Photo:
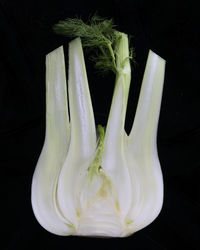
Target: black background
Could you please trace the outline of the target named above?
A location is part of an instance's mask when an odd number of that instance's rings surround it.
[[[107,248],[118,249],[154,249],[199,249],[200,222],[199,218],[200,204],[200,109],[199,86],[200,82],[199,69],[199,28],[198,7],[195,1],[173,1],[115,0],[89,1],[65,0],[50,1],[0,0],[0,137],[1,209],[1,249],[77,249],[81,247],[89,249]],[[129,99],[126,126],[126,131],[130,131],[135,111],[148,51],[150,49],[157,53],[167,61],[165,80],[158,134],[158,151],[164,177],[165,190],[163,208],[159,216],[152,224],[128,238],[120,239],[102,239],[75,237],[60,237],[49,233],[42,228],[35,219],[31,208],[30,197],[31,179],[44,142],[45,124],[45,55],[59,46],[64,45],[67,59],[67,39],[54,34],[51,29],[52,25],[60,20],[77,15],[85,20],[96,11],[102,16],[114,18],[119,30],[133,35],[133,43],[136,53],[136,60],[137,64],[133,66],[132,81]],[[96,123],[106,124],[115,78],[111,75],[103,78],[94,73],[92,64],[87,62],[88,75],[95,115]]]

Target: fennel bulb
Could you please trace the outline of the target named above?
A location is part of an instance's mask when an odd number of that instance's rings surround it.
[[[149,52],[136,113],[132,129],[128,136],[124,129],[126,111],[131,75],[131,69],[129,59],[129,49],[128,38],[126,34],[118,32],[119,38],[116,44],[116,52],[110,53],[113,64],[110,68],[116,73],[116,82],[108,122],[105,130],[100,124],[96,130],[83,53],[81,39],[77,38],[69,42],[69,74],[68,85],[66,84],[65,67],[63,48],[62,46],[47,55],[46,60],[46,133],[44,145],[33,176],[32,185],[32,205],[35,216],[40,224],[49,232],[59,235],[71,235],[117,237],[125,237],[149,225],[158,215],[161,209],[163,201],[163,178],[157,153],[156,138],[164,78],[165,61],[153,52]],[[70,120],[68,112],[68,100],[69,104]]]

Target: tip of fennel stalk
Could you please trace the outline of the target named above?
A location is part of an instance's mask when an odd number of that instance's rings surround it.
[[[54,32],[58,34],[64,35],[64,36],[73,38],[80,37],[82,41],[82,45],[86,48],[87,52],[91,52],[89,51],[92,50],[92,54],[89,59],[95,63],[95,67],[99,72],[104,74],[110,71],[114,72],[116,74],[118,70],[117,63],[117,57],[118,45],[121,38],[125,34],[116,30],[112,19],[103,18],[97,15],[94,15],[86,22],[78,18],[69,18],[54,25],[53,28]],[[134,59],[134,49],[129,47],[129,54],[128,59]]]

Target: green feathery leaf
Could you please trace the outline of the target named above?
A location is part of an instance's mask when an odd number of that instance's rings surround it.
[[[105,19],[94,14],[87,23],[83,22],[80,18],[69,18],[63,21],[60,21],[58,24],[54,25],[53,30],[58,34],[64,35],[64,36],[73,38],[80,37],[82,41],[83,47],[87,48],[90,52],[90,49],[97,49],[95,54],[93,50],[93,55],[90,59],[95,62],[95,66],[100,72],[105,73],[110,70],[115,73],[117,72],[116,61],[116,49],[118,41],[121,37],[120,32],[114,29],[115,27],[112,19]]]

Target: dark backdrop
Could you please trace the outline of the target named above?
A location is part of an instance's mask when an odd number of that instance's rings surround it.
[[[1,249],[67,249],[72,248],[77,249],[81,247],[89,249],[105,248],[120,249],[154,249],[199,249],[198,238],[200,231],[200,222],[199,218],[200,202],[200,109],[199,86],[200,82],[199,69],[199,27],[198,8],[195,1],[166,1],[122,0],[81,1],[58,0],[54,1],[40,0],[29,1],[21,0],[0,0],[0,140],[1,206]],[[63,19],[77,15],[86,18],[97,10],[101,16],[114,18],[119,30],[132,34],[137,64],[133,66],[132,81],[127,115],[126,130],[130,132],[136,106],[148,51],[151,49],[167,60],[165,83],[158,132],[158,151],[164,177],[165,191],[163,208],[158,218],[149,226],[130,237],[123,239],[102,239],[71,237],[59,237],[45,231],[37,222],[32,212],[30,200],[30,192],[32,175],[43,145],[45,129],[45,55],[59,46],[64,44],[66,53],[68,40],[53,33],[51,28],[53,24]],[[88,74],[96,121],[105,125],[107,117],[113,89],[114,79],[112,75],[102,78],[94,73],[91,63],[87,62]]]

